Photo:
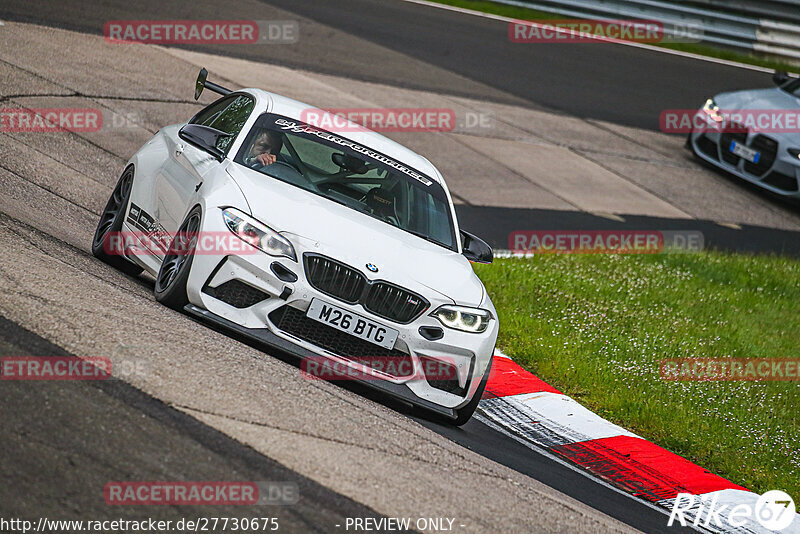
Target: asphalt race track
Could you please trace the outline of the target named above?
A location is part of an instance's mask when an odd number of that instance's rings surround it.
[[[624,154],[618,166],[602,159],[606,152],[614,152],[616,141],[603,138],[608,126],[616,127],[626,144],[642,142],[629,128],[658,130],[660,113],[666,109],[692,109],[717,92],[771,86],[768,73],[621,45],[553,44],[521,45],[508,42],[506,23],[402,1],[356,0],[317,2],[310,0],[248,0],[226,7],[226,17],[300,21],[301,34],[298,46],[181,45],[175,47],[202,51],[379,84],[512,105],[577,119],[601,130],[579,132],[593,143],[588,159],[630,180],[650,174],[650,182],[637,184],[671,202],[674,194],[679,208],[696,201],[695,211],[685,210],[697,220],[693,228],[703,230],[707,244],[724,250],[773,251],[794,255],[800,254],[800,206],[787,204],[743,183],[732,184],[739,201],[731,201],[726,192],[697,185],[695,161],[692,172],[672,175],[670,169],[646,167],[628,169],[642,155]],[[552,216],[549,202],[536,207],[524,196],[521,205],[512,204],[514,195],[494,199],[495,192],[482,188],[476,196],[459,198],[459,211],[468,228],[482,234],[495,248],[508,248],[508,231],[533,228],[636,229],[678,230],[686,227],[685,221],[639,213],[647,218],[612,222],[596,216]],[[106,21],[121,19],[219,18],[218,4],[209,1],[164,3],[148,1],[135,4],[113,0],[98,8],[79,3],[34,0],[30,2],[6,2],[0,9],[0,18],[43,24],[101,35]],[[548,137],[550,127],[518,120],[512,113],[506,120],[506,126],[527,136]],[[574,131],[554,140],[575,152]],[[775,214],[767,219],[755,215],[754,202]],[[669,153],[672,163],[687,159],[686,152],[674,150]],[[733,180],[715,171],[706,171],[728,187]],[[452,189],[453,174],[464,171],[444,168]],[[441,167],[443,163],[434,150],[430,158]],[[400,142],[413,143],[412,137],[395,136]],[[738,225],[735,231],[718,223]],[[427,145],[413,146],[424,154]]]
[[[0,101],[3,106],[101,106],[111,112],[134,111],[141,120],[134,128],[89,135],[0,134],[0,248],[0,353],[6,355],[101,355],[141,364],[133,374],[104,383],[4,383],[0,389],[0,474],[0,516],[78,518],[141,517],[141,509],[104,506],[101,487],[110,480],[267,480],[296,482],[302,498],[297,505],[266,510],[280,518],[282,530],[332,532],[348,517],[455,516],[465,532],[672,532],[665,514],[495,432],[476,418],[460,429],[441,425],[364,390],[301,379],[292,359],[263,351],[159,306],[152,297],[152,279],[127,277],[94,260],[88,250],[95,222],[125,160],[161,126],[184,120],[199,108],[190,98],[197,62],[224,55],[209,69],[236,83],[258,64],[273,77],[276,92],[301,91],[303,79],[319,82],[309,103],[332,106],[345,93],[376,99],[445,98],[455,106],[491,102],[501,125],[519,129],[507,138],[495,130],[482,137],[458,133],[422,143],[409,134],[396,135],[443,168],[456,200],[462,225],[505,249],[509,232],[523,228],[574,229],[648,228],[701,230],[709,246],[732,250],[800,255],[800,210],[700,166],[681,149],[681,140],[656,132],[661,109],[695,107],[708,96],[721,91],[770,85],[765,73],[619,45],[512,45],[503,23],[401,1],[355,0],[247,0],[226,6],[213,1],[81,3],[35,0],[0,4]],[[113,47],[100,38],[105,21],[123,19],[205,19],[299,20],[302,32],[298,46],[192,45],[170,49]],[[593,163],[593,177],[641,200],[630,212],[593,204],[587,193],[563,189],[526,169],[497,170],[525,194],[474,184],[468,172],[488,157],[477,145],[496,142],[495,153],[512,154],[539,133],[534,145]],[[576,130],[537,132],[536,125],[512,122],[519,110],[576,122]],[[208,514],[192,507],[153,507],[143,515],[173,519]],[[263,513],[230,508],[213,510],[220,517]],[[302,80],[275,77],[283,69],[297,70]],[[468,149],[467,168],[457,166]]]
[[[173,471],[179,471],[191,480],[219,480],[235,478],[263,481],[283,481],[296,484],[302,500],[291,506],[273,507],[282,525],[291,531],[327,532],[332,524],[343,523],[346,517],[380,517],[374,512],[299,475],[213,429],[135,389],[121,380],[88,382],[51,382],[32,389],[26,383],[5,383],[0,393],[3,410],[3,423],[0,434],[3,446],[2,478],[16,483],[3,485],[0,495],[3,501],[4,515],[60,517],[69,509],[80,510],[82,515],[99,518],[136,517],[131,507],[111,512],[93,488],[101,488],[109,481],[126,479],[131,473],[148,480],[167,480]],[[2,353],[23,356],[71,356],[62,349],[0,317]],[[157,507],[149,515],[157,520],[178,520],[185,514],[198,517],[205,514],[201,507],[189,507],[180,511],[172,507]],[[222,516],[257,517],[258,510],[240,511],[231,505],[215,510]]]
[[[260,9],[252,0],[225,7],[225,16],[233,19],[240,15],[259,20],[298,19],[308,24],[300,37],[304,45],[296,47],[267,46],[246,48],[221,45],[192,47],[203,50],[392,85],[452,93],[525,102],[582,117],[600,119],[638,127],[657,129],[659,113],[664,109],[696,108],[713,93],[760,86],[769,80],[761,73],[624,46],[605,46],[595,50],[585,44],[521,46],[509,42],[505,23],[397,1],[369,0],[338,0],[330,3],[311,0],[267,0]],[[118,0],[104,2],[102,8],[77,2],[52,3],[46,0],[11,1],[0,7],[0,18],[47,24],[100,34],[107,20],[144,18],[171,19],[220,17],[219,4],[208,0],[166,3],[148,0],[134,4]]]

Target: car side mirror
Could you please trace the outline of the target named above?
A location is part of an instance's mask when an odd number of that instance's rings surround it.
[[[226,155],[216,146],[220,138],[229,137],[232,135],[212,127],[196,124],[186,124],[179,132],[180,137],[189,143],[207,152],[216,158],[220,163]]]
[[[778,70],[776,70],[773,75],[772,79],[774,84],[779,87],[786,83],[790,78],[787,72]]]
[[[460,233],[461,235],[463,254],[469,261],[478,263],[491,264],[493,261],[493,249],[487,243],[476,236],[462,230]]]

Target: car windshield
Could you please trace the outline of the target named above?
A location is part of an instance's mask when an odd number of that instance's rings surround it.
[[[383,154],[340,136],[308,125],[300,121],[273,114],[267,113],[259,117],[244,141],[234,161],[271,177],[304,189],[454,251],[457,251],[454,228],[446,194],[442,186],[424,174]]]

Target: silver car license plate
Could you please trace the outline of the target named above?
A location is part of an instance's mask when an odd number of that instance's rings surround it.
[[[314,298],[311,303],[306,315],[312,319],[389,350],[394,348],[399,332],[395,330],[328,303],[319,299]]]
[[[753,163],[758,163],[760,156],[760,152],[750,148],[735,141],[732,141],[730,147],[730,152],[746,160]]]

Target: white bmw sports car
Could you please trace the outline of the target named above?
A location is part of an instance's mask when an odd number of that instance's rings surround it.
[[[460,425],[470,419],[484,390],[499,329],[495,308],[469,262],[492,262],[492,249],[477,237],[459,230],[453,203],[442,175],[427,159],[384,137],[353,123],[345,135],[319,129],[300,120],[312,109],[319,117],[322,111],[299,102],[258,89],[229,90],[207,81],[205,68],[197,79],[196,100],[205,87],[224,96],[183,124],[164,127],[131,158],[106,205],[93,240],[93,255],[133,275],[145,270],[156,278],[155,295],[159,302],[256,341],[303,358],[304,370],[313,375],[353,378],[411,404],[437,413]]]

